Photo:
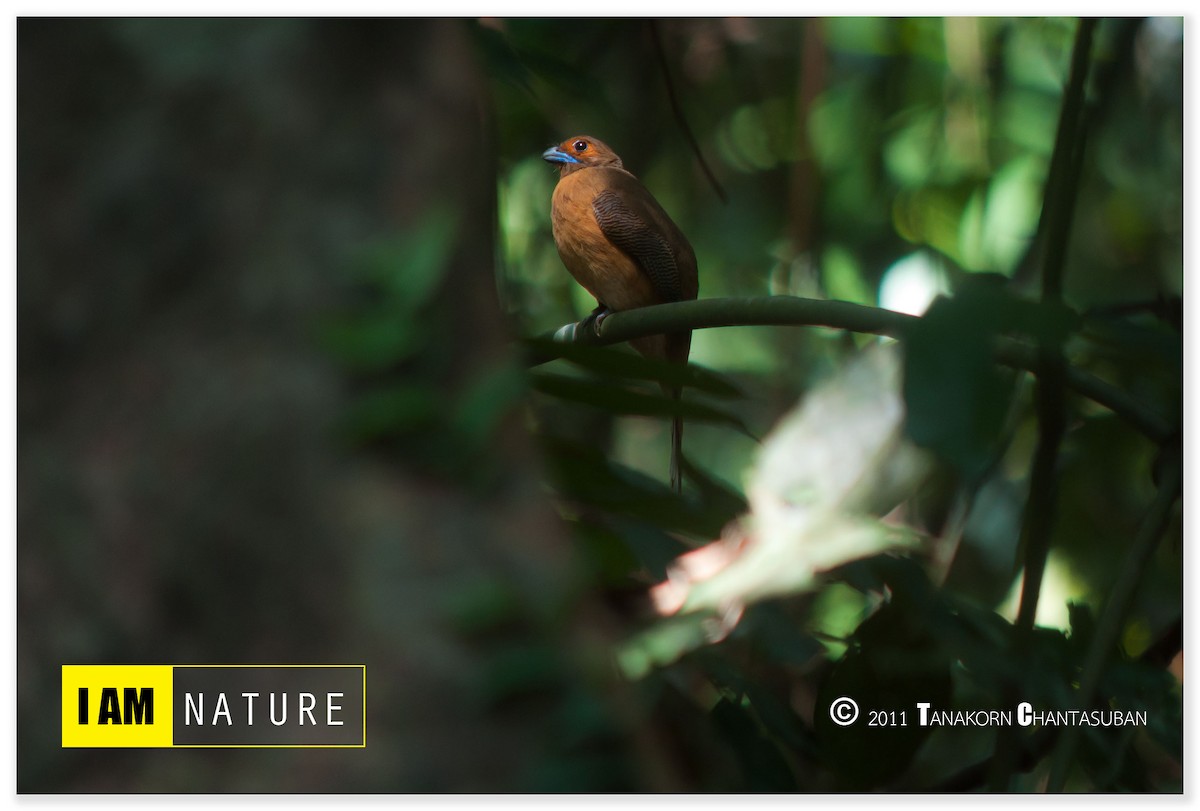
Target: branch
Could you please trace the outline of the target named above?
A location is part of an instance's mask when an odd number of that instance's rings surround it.
[[[555,336],[561,340],[593,345],[611,345],[635,338],[671,332],[734,326],[817,326],[901,338],[920,318],[898,312],[841,301],[819,300],[788,296],[742,298],[714,298],[672,303],[612,313],[601,321],[598,331],[576,329],[574,324],[566,326]],[[1067,366],[1066,385],[1079,394],[1107,408],[1155,442],[1162,443],[1174,435],[1175,429],[1166,419],[1121,389],[1084,371]],[[1012,339],[1001,339],[995,349],[998,362],[1014,368],[1037,373],[1037,349]],[[538,365],[554,359],[548,355],[530,358],[530,365]]]
[[[1167,420],[1119,387],[1080,369],[1067,365],[1066,370],[1066,385],[1080,395],[1107,408],[1130,424],[1155,443],[1161,444],[1171,439],[1175,433],[1175,429]],[[996,348],[997,360],[1003,364],[1015,368],[1036,373],[1037,354],[1036,349],[1006,338]]]
[[[1081,709],[1090,706],[1111,652],[1115,647],[1138,585],[1150,560],[1170,522],[1175,502],[1182,491],[1182,455],[1176,449],[1153,501],[1126,556],[1100,617],[1084,663],[1075,705]],[[1048,792],[1061,792],[1079,739],[1079,728],[1068,727],[1056,749],[1047,788]]]
[[[1018,759],[1017,771],[1024,773],[1033,769],[1049,754],[1060,739],[1060,734],[1071,727],[1041,727],[1028,740],[1021,742],[1021,749]],[[985,786],[994,758],[989,757],[962,769],[931,787],[929,793],[963,793]],[[1182,619],[1179,619],[1162,634],[1137,660],[1147,664],[1165,668],[1170,660],[1182,646]]]
[[[1023,579],[1011,652],[1018,661],[1026,659],[1031,644],[1041,589],[1052,540],[1058,505],[1058,455],[1066,429],[1066,363],[1061,339],[1043,339],[1037,348],[1034,402],[1038,425],[1038,440],[1032,465],[1029,490],[1020,539],[1023,555]],[[1064,93],[1041,216],[1046,236],[1046,249],[1042,269],[1042,303],[1048,305],[1061,304],[1065,260],[1077,196],[1086,136],[1084,94],[1089,68],[1095,19],[1079,19],[1068,80]],[[1006,790],[1017,761],[1018,731],[1006,727],[997,736],[996,757],[989,783],[993,790]],[[1008,698],[1014,698],[1019,685],[1012,681],[1003,691]]]
[[[1089,71],[1092,38],[1097,22],[1095,18],[1081,18],[1078,25],[1067,86],[1065,90],[1048,177],[1042,217],[1047,237],[1047,248],[1043,266],[1043,301],[1062,301],[1062,283],[1068,239],[1073,218],[1086,140],[1088,118],[1084,106],[1085,86]]]
[[[762,297],[701,299],[613,313],[603,319],[598,330],[597,343],[610,344],[648,335],[703,328],[760,325],[780,325],[821,326],[900,338],[907,328],[918,321],[917,317],[898,312],[841,301],[811,299],[789,296]]]
[[[728,203],[727,195],[704,158],[696,138],[690,127],[677,98],[664,48],[656,21],[652,19],[649,23],[650,34],[665,84],[669,103],[676,120],[688,141],[702,169],[717,195],[724,204]]]

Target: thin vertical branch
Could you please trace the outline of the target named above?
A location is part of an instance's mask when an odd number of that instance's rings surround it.
[[[827,54],[823,22],[818,19],[809,19],[802,22],[800,69],[796,89],[794,123],[799,156],[791,165],[789,188],[789,206],[788,223],[793,249],[798,252],[817,252],[821,235],[817,232],[820,225],[821,174],[807,130],[816,100],[827,87]]]
[[[1175,455],[1167,466],[1158,491],[1119,570],[1118,576],[1099,619],[1083,668],[1075,705],[1079,710],[1090,707],[1105,667],[1114,648],[1143,574],[1171,520],[1173,507],[1181,492],[1182,482],[1182,458],[1177,449]],[[1056,748],[1047,790],[1053,792],[1062,791],[1079,739],[1079,727],[1067,727]]]
[[[1048,555],[1057,494],[1056,468],[1058,448],[1065,430],[1065,366],[1061,345],[1044,342],[1039,349],[1039,370],[1035,398],[1039,429],[1039,439],[1031,475],[1031,488],[1023,534],[1025,554],[1024,579],[1017,622],[1018,640],[1032,631],[1044,569]],[[1059,123],[1046,198],[1047,245],[1042,278],[1042,298],[1044,303],[1059,303],[1062,299],[1062,281],[1086,138],[1083,111],[1084,95],[1095,19],[1080,20],[1073,53],[1071,71]]]
[[[729,203],[727,196],[702,154],[700,147],[678,100],[673,81],[670,74],[669,65],[656,20],[651,19],[648,24],[656,55],[664,80],[669,103],[676,120],[688,141],[701,167],[717,195],[723,204]]]
[[[1081,18],[1078,27],[1073,52],[1070,76],[1065,93],[1047,181],[1047,192],[1042,214],[1047,242],[1043,264],[1042,283],[1043,300],[1047,302],[1062,301],[1062,284],[1068,240],[1073,217],[1086,138],[1085,93],[1092,41],[1097,20],[1093,18]]]
[[[1048,557],[1057,503],[1057,460],[1059,447],[1065,431],[1065,364],[1059,348],[1042,346],[1039,350],[1037,381],[1035,389],[1035,408],[1039,426],[1039,435],[1031,472],[1030,490],[1022,533],[1022,544],[1024,551],[1024,572],[1020,602],[1016,624],[1018,645],[1032,632],[1045,568]]]
[[[1057,505],[1057,459],[1066,426],[1066,366],[1060,343],[1045,341],[1039,346],[1035,403],[1039,434],[1031,472],[1030,489],[1022,530],[1023,572],[1022,589],[1012,645],[1014,657],[1020,660],[1027,656],[1033,631],[1040,590],[1049,553]],[[1085,142],[1084,98],[1095,19],[1081,19],[1077,29],[1067,87],[1065,91],[1047,185],[1042,217],[1047,241],[1042,270],[1042,301],[1049,304],[1062,301],[1062,282]],[[991,788],[998,791],[1007,789],[1019,752],[1018,730],[1005,728],[999,732]],[[1018,684],[1010,684],[1006,691],[1009,704],[1018,700]]]

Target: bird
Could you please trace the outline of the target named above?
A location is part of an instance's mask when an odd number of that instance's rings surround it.
[[[551,212],[552,231],[560,258],[572,277],[597,300],[597,308],[584,322],[599,319],[611,312],[698,298],[698,277],[695,253],[687,238],[645,186],[628,170],[613,149],[594,137],[578,134],[542,152],[543,159],[559,166],[559,179],[553,192]],[[644,356],[686,365],[690,353],[691,331],[635,338],[629,343]],[[674,492],[681,494],[682,418],[673,417],[669,480]],[[669,396],[680,399],[679,387],[663,385]]]

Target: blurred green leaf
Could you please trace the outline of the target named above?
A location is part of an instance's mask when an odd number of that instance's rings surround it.
[[[744,513],[748,508],[745,498],[741,493],[732,489],[722,481],[711,476],[703,469],[690,463],[685,456],[682,463],[686,478],[695,488],[699,502],[706,505],[713,512],[732,516]]]
[[[662,620],[620,645],[616,652],[617,665],[626,679],[636,681],[644,678],[654,670],[675,662],[687,653],[711,641],[710,619],[700,614],[691,614]]]
[[[475,674],[479,681],[480,697],[485,705],[493,705],[527,696],[554,687],[563,674],[563,663],[557,649],[535,643],[520,645],[508,643],[497,650],[484,662],[481,670]]]
[[[1089,317],[1086,322],[1083,335],[1108,357],[1117,358],[1134,365],[1144,372],[1146,363],[1151,363],[1158,367],[1155,371],[1161,374],[1164,368],[1176,373],[1183,363],[1183,347],[1180,334],[1174,330],[1159,324],[1149,325],[1116,318]]]
[[[444,408],[444,393],[434,386],[398,383],[383,387],[359,396],[349,408],[344,423],[350,438],[356,441],[366,441],[434,424],[439,420]]]
[[[543,435],[540,440],[551,470],[551,480],[562,496],[615,515],[638,519],[663,531],[684,533],[699,538],[710,539],[718,536],[721,530],[735,515],[723,511],[721,504],[680,499],[663,483],[638,472],[611,462],[601,451],[591,446]]]
[[[980,252],[976,266],[1006,274],[1012,273],[1033,239],[1041,211],[1041,195],[1047,170],[1043,159],[1023,155],[998,169],[988,183],[981,225]]]
[[[430,329],[420,311],[435,294],[444,276],[457,225],[457,217],[445,206],[435,206],[426,212],[419,226],[388,238],[379,240],[366,248],[348,270],[351,283],[361,287],[365,302],[328,317],[318,326],[318,340],[351,371],[361,373],[382,372],[427,350]]]
[[[459,395],[455,403],[453,422],[456,434],[469,444],[478,447],[486,443],[503,417],[524,400],[528,392],[528,381],[526,372],[514,363],[502,362],[480,371],[470,380],[466,390]]]
[[[753,436],[741,418],[725,410],[688,400],[676,400],[665,395],[630,390],[608,381],[539,372],[532,375],[533,388],[545,394],[583,404],[616,414],[647,416],[681,416],[688,420],[722,423],[735,427],[748,436]]]
[[[995,460],[1012,392],[1010,377],[998,368],[993,357],[993,343],[998,325],[994,310],[986,296],[938,300],[908,334],[905,343],[904,395],[907,414],[906,427],[908,435],[919,445],[930,449],[954,465],[969,479],[980,475]]]
[[[745,393],[728,376],[694,365],[683,367],[678,364],[643,357],[633,353],[610,348],[558,341],[548,338],[525,338],[524,343],[530,353],[538,359],[562,358],[580,368],[610,377],[652,381],[665,385],[687,387],[720,397],[745,398]]]
[[[783,665],[798,667],[810,666],[823,652],[823,646],[797,620],[797,604],[781,601],[769,601],[748,607],[732,638],[745,641],[769,661]],[[800,605],[805,609],[800,616],[808,618],[810,606],[806,603]]]
[[[970,479],[980,475],[999,453],[1003,430],[1014,392],[1011,373],[998,367],[994,359],[995,340],[1002,334],[1015,334],[1052,344],[1061,344],[1079,325],[1079,315],[1064,305],[1032,302],[1012,296],[1003,285],[1002,277],[985,274],[966,277],[954,298],[939,298],[906,336],[904,389],[908,435],[919,445],[931,449]]]
[[[627,583],[630,575],[645,565],[645,556],[635,554],[632,543],[627,540],[627,534],[597,524],[578,521],[573,523],[573,536],[579,541],[581,550],[590,564],[590,570],[598,574],[602,582],[610,585]],[[663,555],[658,567],[660,574],[672,556],[679,551],[676,545],[673,550]]]
[[[494,631],[522,617],[523,605],[520,595],[513,587],[510,581],[496,577],[460,581],[451,584],[442,597],[442,612],[459,633],[466,635],[483,634]]]
[[[936,171],[938,161],[940,140],[935,137],[936,131],[944,125],[939,111],[927,109],[912,109],[905,112],[906,125],[889,139],[883,150],[884,161],[892,178],[902,187],[913,188],[923,186]]]
[[[388,306],[393,308],[393,317],[400,318],[416,313],[430,301],[444,277],[450,252],[458,235],[459,223],[457,214],[446,205],[434,205],[425,212],[418,226],[370,246],[358,265],[357,271],[361,278],[378,284]]]
[[[672,611],[725,610],[773,597],[800,594],[815,588],[820,574],[853,560],[915,543],[913,531],[880,521],[875,515],[889,512],[924,480],[928,469],[924,455],[902,441],[902,409],[898,392],[899,362],[895,346],[880,346],[860,357],[807,394],[802,403],[786,416],[764,441],[746,487],[750,511],[741,521],[738,534],[704,550],[712,559],[701,576],[681,575],[665,585]],[[680,561],[685,574],[689,565]]]
[[[726,699],[752,713],[768,734],[790,750],[814,758],[819,756],[812,731],[789,704],[786,696],[779,696],[752,674],[736,665],[726,649],[730,642],[700,650],[688,658],[700,666]],[[734,635],[739,638],[756,639],[762,631],[775,626],[773,621],[764,622],[764,617],[771,616],[770,606],[759,605],[750,610]],[[783,658],[770,660],[776,662],[794,661],[798,665],[811,663],[811,658],[819,652],[820,646],[808,636],[800,635],[807,644],[801,645],[812,655],[798,660],[790,650]],[[783,620],[777,615],[770,620]]]
[[[490,76],[519,88],[533,96],[530,72],[514,49],[505,33],[489,25],[471,25],[471,31],[486,64]]]
[[[397,317],[393,312],[379,312],[330,321],[322,327],[320,335],[322,343],[352,371],[367,372],[383,370],[419,352],[425,344],[427,333],[420,322]]]
[[[753,791],[782,792],[796,790],[796,781],[786,760],[781,754],[777,745],[766,736],[751,714],[743,707],[724,698],[710,711],[713,722],[739,760],[746,780],[746,790]]]
[[[893,603],[885,606],[860,626],[846,655],[836,664],[818,692],[814,716],[814,729],[822,755],[849,788],[857,790],[881,787],[896,779],[905,769],[932,732],[934,727],[920,725],[916,716],[918,702],[927,702],[933,710],[951,709],[950,660],[937,641],[918,624],[921,616]],[[860,711],[856,722],[845,726],[834,722],[830,710],[836,701],[847,698],[856,702]],[[886,724],[870,726],[872,710],[885,713]]]
[[[818,99],[811,110],[808,123],[809,137],[817,159],[825,169],[833,171],[855,160],[858,155],[869,148],[870,123],[874,117],[871,113],[869,98],[865,81],[843,83],[828,90]]]
[[[862,277],[862,271],[852,252],[840,245],[832,245],[825,250],[822,259],[822,279],[829,298],[871,306],[876,306],[876,294],[867,287]]]

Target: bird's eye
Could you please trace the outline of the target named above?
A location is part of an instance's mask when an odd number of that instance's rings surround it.
[[[588,146],[588,142],[584,140],[576,140],[572,146],[575,152],[583,152],[587,150]]]

